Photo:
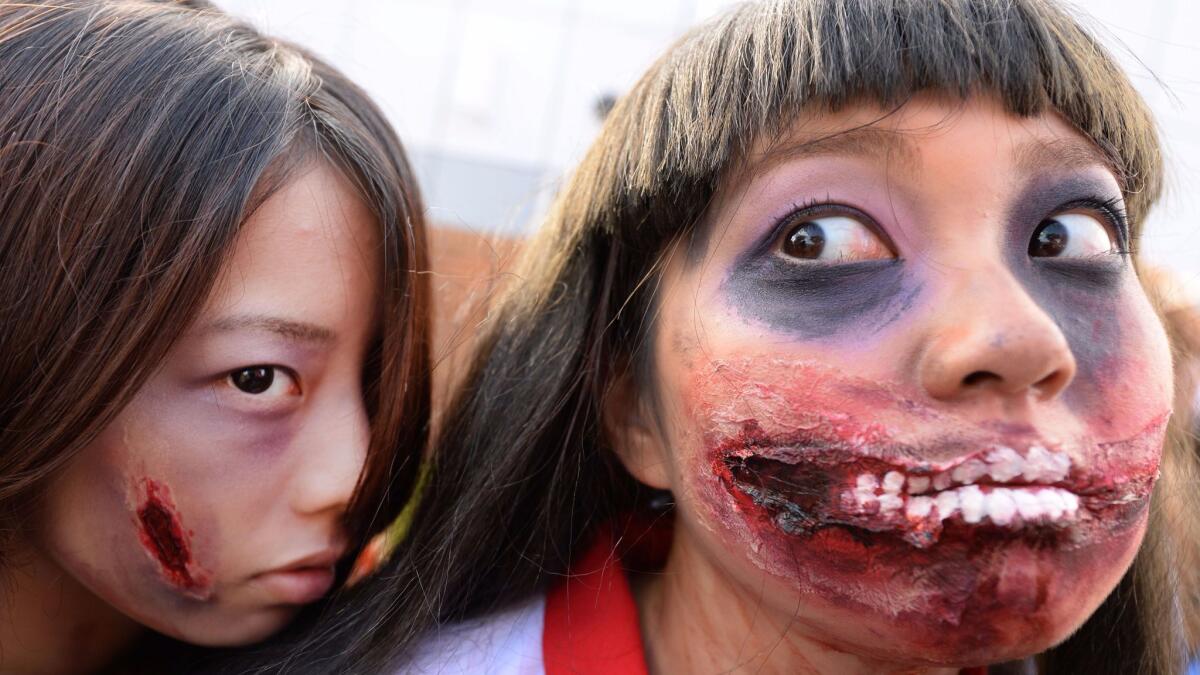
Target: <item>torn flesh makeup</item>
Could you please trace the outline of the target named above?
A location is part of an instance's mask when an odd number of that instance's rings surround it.
[[[189,597],[200,600],[206,599],[212,595],[210,575],[193,560],[191,541],[192,532],[184,529],[181,519],[165,484],[145,477],[140,483],[140,497],[136,512],[136,519],[139,539],[148,555],[155,561],[163,577],[170,585]]]
[[[844,441],[809,431],[784,439],[765,437],[754,421],[747,421],[743,434],[717,448],[713,468],[731,490],[745,494],[754,505],[764,510],[783,533],[799,536],[810,535],[822,528],[838,526],[876,534],[894,534],[915,548],[930,548],[944,536],[965,536],[972,532],[987,532],[998,537],[1033,536],[1043,541],[1055,537],[1066,547],[1097,536],[1096,526],[1107,530],[1136,518],[1153,485],[1155,473],[1150,471],[1128,475],[1074,466],[1070,454],[1033,443],[1020,447],[992,444],[963,452],[954,460],[933,462],[899,459],[914,453],[879,447],[848,447]],[[1132,456],[1144,433],[1128,441],[1106,444],[1103,454]]]
[[[861,616],[873,615],[898,627],[930,654],[989,654],[990,645],[1034,643],[1101,588],[1112,588],[1140,543],[1169,415],[1160,409],[1141,411],[1099,401],[1095,412],[1056,411],[1054,435],[1028,424],[968,419],[896,388],[811,361],[749,356],[696,364],[686,387],[685,404],[699,443],[694,488],[707,524],[759,568],[806,596]],[[1106,425],[1093,421],[1092,414],[1123,422]]]

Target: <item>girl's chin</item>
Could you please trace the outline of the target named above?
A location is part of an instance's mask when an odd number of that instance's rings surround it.
[[[839,650],[888,661],[924,665],[973,666],[1025,657],[1042,651],[1064,640],[1094,612],[1129,567],[1144,532],[1144,516],[1137,524],[1098,541],[1074,546],[1035,536],[998,536],[996,532],[950,533],[935,546],[920,550],[897,538],[879,538],[841,528],[827,528],[801,541],[782,533],[762,539],[752,562],[800,593],[791,607],[804,607],[798,618],[826,643]]]

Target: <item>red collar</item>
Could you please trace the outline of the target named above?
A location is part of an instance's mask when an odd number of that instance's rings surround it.
[[[637,608],[610,529],[602,528],[586,555],[575,564],[565,583],[560,583],[547,594],[542,648],[546,675],[648,675],[641,635]]]

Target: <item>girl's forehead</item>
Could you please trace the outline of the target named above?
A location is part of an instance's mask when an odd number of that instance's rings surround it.
[[[1019,116],[1008,111],[996,96],[976,95],[962,100],[932,93],[919,95],[902,106],[889,109],[867,102],[832,111],[816,110],[800,114],[775,133],[759,134],[741,160],[733,162],[719,184],[717,199],[737,193],[788,163],[813,158],[841,157],[865,160],[875,166],[887,166],[892,174],[919,181],[929,165],[948,159],[966,167],[1004,156],[1017,173],[1029,174],[1090,168],[1107,169],[1124,189],[1117,162],[1052,109],[1034,116]],[[972,151],[985,150],[988,154],[963,154],[962,141],[970,142]]]

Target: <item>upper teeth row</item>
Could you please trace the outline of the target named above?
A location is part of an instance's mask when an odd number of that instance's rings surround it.
[[[971,458],[950,469],[931,475],[908,476],[898,471],[889,471],[880,478],[867,472],[857,477],[856,492],[897,495],[907,487],[908,494],[919,495],[931,490],[944,491],[954,485],[970,485],[986,476],[998,483],[1006,483],[1019,478],[1029,483],[1053,483],[1066,479],[1072,462],[1066,453],[1049,451],[1040,446],[1032,446],[1024,458],[1011,448],[1000,446],[990,451],[983,460]]]

